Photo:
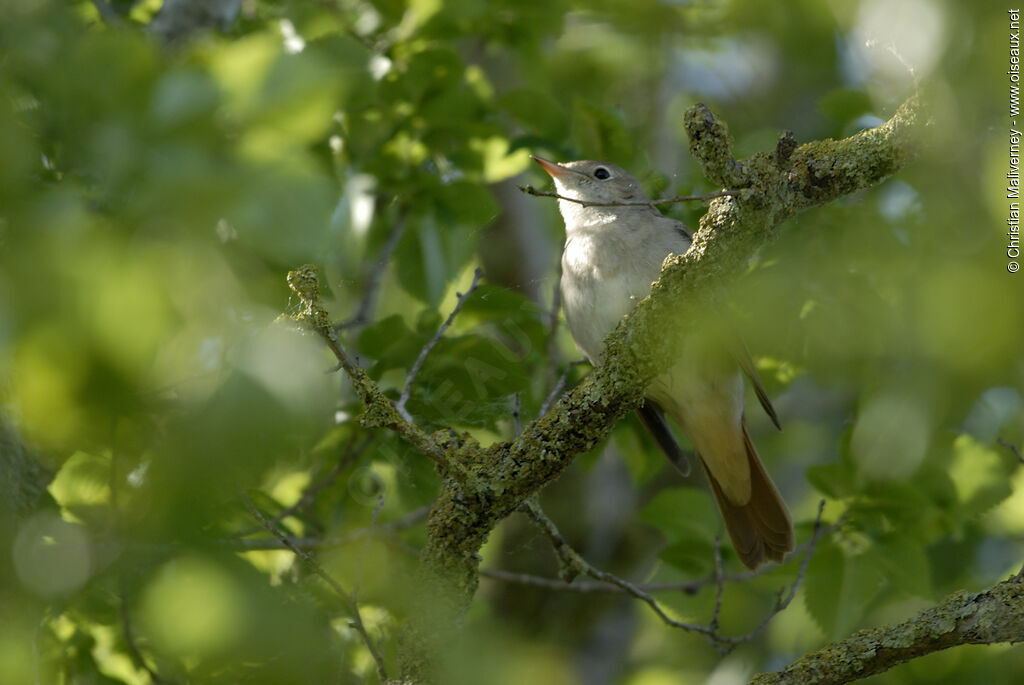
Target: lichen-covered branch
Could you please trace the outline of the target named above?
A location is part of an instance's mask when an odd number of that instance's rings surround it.
[[[930,653],[961,645],[1024,642],[1024,582],[1018,575],[976,595],[965,592],[954,593],[937,606],[927,610],[902,623],[862,631],[802,658],[783,670],[758,676],[752,681],[754,685],[779,685],[783,684],[818,685],[846,683],[880,673],[892,667]]]
[[[394,405],[360,366],[351,359],[341,344],[320,299],[317,269],[314,265],[305,265],[288,273],[287,280],[289,286],[302,301],[304,309],[292,318],[320,335],[338,360],[338,367],[346,373],[351,381],[354,389],[363,404],[365,411],[361,419],[363,425],[370,428],[383,427],[393,430],[446,470],[449,466],[449,461],[443,447],[416,426],[402,417]]]

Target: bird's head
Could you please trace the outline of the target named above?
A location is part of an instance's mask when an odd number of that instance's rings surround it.
[[[558,194],[567,198],[589,203],[644,203],[649,201],[638,181],[622,168],[610,163],[586,160],[568,162],[560,164],[532,155],[531,157],[553,178]]]

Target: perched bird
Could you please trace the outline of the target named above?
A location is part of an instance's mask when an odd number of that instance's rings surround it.
[[[762,464],[745,426],[743,369],[751,379],[760,402],[777,426],[778,420],[743,344],[721,344],[718,336],[700,335],[698,330],[685,338],[679,359],[652,381],[639,418],[671,461],[685,473],[686,461],[665,420],[665,413],[679,424],[696,449],[736,552],[744,564],[753,570],[766,560],[780,562],[795,545],[789,510]],[[566,320],[577,345],[596,364],[600,364],[604,339],[637,302],[647,296],[668,254],[686,254],[692,238],[683,224],[659,213],[650,203],[637,180],[617,165],[594,161],[577,161],[560,164],[532,156],[554,180],[566,229],[560,286]]]

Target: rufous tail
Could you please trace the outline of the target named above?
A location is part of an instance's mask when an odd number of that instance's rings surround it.
[[[748,434],[745,421],[740,421],[749,465],[751,482],[750,499],[746,504],[737,504],[730,501],[706,465],[704,469],[736,553],[745,566],[753,570],[766,560],[781,562],[794,547],[794,536],[790,516],[786,505],[764,467]]]

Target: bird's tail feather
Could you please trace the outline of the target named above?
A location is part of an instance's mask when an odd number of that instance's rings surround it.
[[[744,420],[741,425],[750,470],[751,486],[750,500],[745,504],[738,505],[730,501],[706,465],[705,471],[735,550],[741,561],[750,569],[755,569],[767,559],[780,563],[787,553],[794,548],[793,528],[787,506],[765,470],[747,431]]]

